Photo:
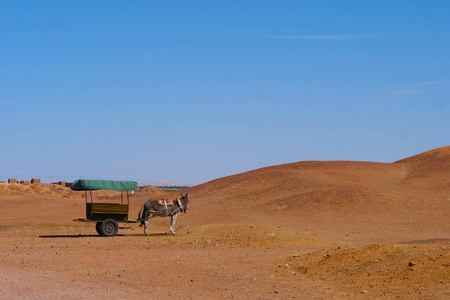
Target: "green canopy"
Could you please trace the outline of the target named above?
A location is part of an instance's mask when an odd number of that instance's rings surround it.
[[[71,187],[72,190],[82,191],[91,190],[109,190],[130,191],[135,191],[137,188],[137,182],[131,181],[123,181],[101,180],[79,179],[74,182]]]

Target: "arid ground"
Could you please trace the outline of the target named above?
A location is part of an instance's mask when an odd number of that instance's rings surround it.
[[[111,238],[97,236],[94,223],[81,223],[71,221],[85,216],[85,193],[50,184],[0,184],[0,299],[9,299],[242,299],[450,299],[450,146],[429,151],[394,163],[339,161],[328,162],[310,161],[274,166],[219,179],[182,191],[189,192],[191,202],[188,213],[178,216],[175,236],[168,234],[170,218],[153,218],[149,224],[150,236],[144,236],[142,228],[135,224]],[[149,199],[176,198],[179,192],[165,192],[156,188],[143,188],[131,196],[130,218],[136,218],[143,203]],[[92,194],[100,201],[117,201],[116,192],[99,191]]]

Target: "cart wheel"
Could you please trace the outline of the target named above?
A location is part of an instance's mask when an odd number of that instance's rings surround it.
[[[111,237],[116,235],[119,227],[117,222],[115,220],[111,219],[106,219],[108,220],[103,221],[100,226],[100,235],[108,237]]]
[[[99,235],[102,235],[101,230],[101,226],[102,222],[97,222],[96,225],[96,230]]]

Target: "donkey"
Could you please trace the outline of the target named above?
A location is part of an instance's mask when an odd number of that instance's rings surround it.
[[[141,209],[139,213],[139,219],[145,219],[141,221],[140,227],[144,226],[144,231],[145,235],[149,235],[147,231],[148,223],[151,218],[156,217],[164,217],[171,216],[171,221],[170,232],[175,236],[174,228],[177,217],[181,212],[187,213],[187,210],[189,206],[189,196],[187,192],[186,195],[181,194],[181,198],[176,200],[170,201],[173,203],[165,202],[164,203],[160,200],[149,200],[145,202]]]

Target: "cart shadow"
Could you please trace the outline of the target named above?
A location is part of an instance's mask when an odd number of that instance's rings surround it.
[[[77,234],[75,235],[41,235],[38,237],[43,238],[103,238],[105,237],[95,234]],[[134,236],[138,237],[139,236],[145,237],[158,236],[172,236],[172,234],[166,232],[164,233],[152,233],[148,235],[142,234],[120,234],[114,235],[118,237]]]
[[[77,235],[41,235],[38,237],[43,238],[93,238],[105,238],[102,236],[94,234],[90,235],[85,235],[79,234]],[[123,234],[118,234],[115,236],[126,236]]]

